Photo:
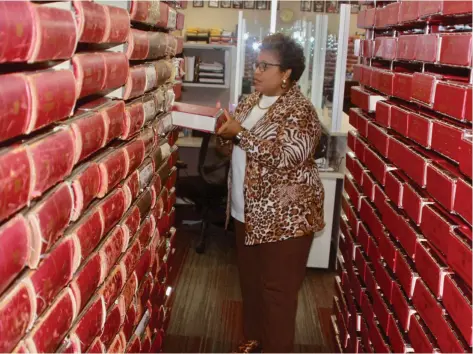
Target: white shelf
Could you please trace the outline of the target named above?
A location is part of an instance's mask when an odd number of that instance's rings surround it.
[[[235,48],[235,45],[217,44],[195,43],[184,43],[183,48],[186,49],[201,49],[208,50],[219,49],[223,49],[227,50],[228,49]]]
[[[184,87],[206,88],[228,89],[230,87],[226,84],[215,84],[201,83],[197,83],[183,82],[182,85]]]

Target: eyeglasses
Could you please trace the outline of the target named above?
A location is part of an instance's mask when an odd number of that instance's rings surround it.
[[[263,62],[255,62],[253,65],[253,69],[256,71],[258,68],[260,72],[265,72],[268,68],[269,67],[279,67],[282,65],[278,64]]]

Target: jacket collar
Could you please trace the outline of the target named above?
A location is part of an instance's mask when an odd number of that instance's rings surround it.
[[[249,113],[257,103],[258,103],[262,96],[262,93],[256,92],[249,96],[247,100],[243,102],[243,105],[239,111],[237,119],[241,122],[245,120]],[[300,94],[300,90],[297,84],[295,84],[287,91],[278,99],[277,103],[283,103]]]

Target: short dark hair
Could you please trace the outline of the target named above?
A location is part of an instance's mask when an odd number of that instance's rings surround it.
[[[303,48],[292,38],[281,33],[275,33],[264,38],[260,48],[262,50],[272,51],[277,53],[279,57],[281,70],[286,71],[284,70],[292,69],[290,80],[294,82],[298,81],[305,69],[305,58]]]

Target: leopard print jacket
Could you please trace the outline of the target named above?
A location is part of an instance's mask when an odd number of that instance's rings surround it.
[[[321,126],[313,105],[303,95],[295,84],[271,106],[263,118],[249,131],[244,131],[239,145],[247,154],[246,174],[244,184],[246,236],[245,245],[252,245],[279,241],[312,234],[323,229],[325,225],[323,212],[324,192],[315,161],[315,151],[321,135]],[[243,122],[260,98],[260,94],[254,93],[238,106],[234,115],[236,120]],[[232,176],[230,170],[228,183],[227,226],[230,217]],[[232,144],[228,141],[223,144]]]

